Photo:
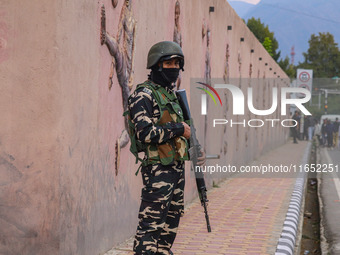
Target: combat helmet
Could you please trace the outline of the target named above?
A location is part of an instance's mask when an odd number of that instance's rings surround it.
[[[184,63],[184,55],[180,46],[180,45],[174,42],[170,41],[163,41],[158,43],[157,43],[151,47],[148,54],[147,63],[147,69],[150,69],[156,64],[160,61],[162,61],[177,57],[178,58],[180,58],[180,67],[183,71]]]

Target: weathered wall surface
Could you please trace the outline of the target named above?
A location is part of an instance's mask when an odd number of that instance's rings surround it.
[[[0,110],[1,114],[0,127],[0,254],[39,254],[43,251],[57,255],[59,243],[59,171],[61,146],[57,139],[60,135],[59,122],[61,118],[61,109],[60,87],[58,79],[58,51],[56,47],[56,4],[34,0],[29,2],[4,0],[0,2],[0,39],[1,43],[0,52]]]
[[[0,7],[0,192],[0,254],[99,254],[133,234],[136,228],[141,186],[141,178],[134,175],[137,168],[127,146],[120,150],[119,168],[116,168],[116,142],[124,129],[122,94],[117,79],[117,73],[113,71],[112,88],[108,89],[112,58],[106,46],[100,44],[100,29],[101,5],[106,6],[106,31],[115,36],[117,32],[120,15],[125,1],[119,1],[115,9],[110,0],[92,1],[88,0],[32,1],[20,1],[0,0]],[[225,1],[221,0],[198,1],[194,0],[180,1],[181,13],[179,19],[183,50],[186,58],[185,71],[182,75],[181,87],[189,90],[190,78],[204,77],[206,70],[206,57],[210,56],[211,77],[223,78],[272,77],[287,77],[283,73]],[[173,40],[175,1],[140,0],[130,2],[134,19],[137,21],[133,73],[134,85],[145,80],[148,72],[145,68],[147,53],[151,45],[160,40]],[[207,127],[206,136],[202,141],[208,152],[222,154],[222,161],[238,164],[250,161],[265,151],[284,142],[288,132],[282,128],[249,129],[245,128],[219,130],[221,136],[211,134],[211,127]],[[271,105],[269,93],[272,87],[283,84],[260,84],[256,90],[257,101],[267,108]],[[190,201],[195,195],[195,185],[188,170],[187,172],[186,200]],[[225,99],[230,110],[231,106],[230,95],[224,95]],[[248,84],[238,84],[245,92]],[[209,6],[215,6],[215,11],[209,13]],[[207,46],[208,28],[210,33],[209,47]],[[202,39],[202,27],[206,34]],[[232,25],[232,30],[227,30],[228,25]],[[242,36],[245,42],[239,42]]]

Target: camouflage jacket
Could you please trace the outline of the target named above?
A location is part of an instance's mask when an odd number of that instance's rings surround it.
[[[139,85],[129,98],[129,110],[131,122],[134,124],[136,137],[141,143],[145,145],[145,159],[147,165],[156,163],[160,163],[163,165],[168,165],[173,164],[175,160],[179,161],[188,160],[188,144],[186,139],[182,136],[184,132],[184,127],[182,123],[183,117],[181,109],[178,103],[177,99],[172,90],[160,86],[149,80]]]

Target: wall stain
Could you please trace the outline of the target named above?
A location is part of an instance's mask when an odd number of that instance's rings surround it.
[[[0,177],[1,175],[0,182],[0,186],[8,185],[8,184],[19,181],[22,177],[23,175],[12,163],[5,158],[1,156],[0,157]],[[14,159],[13,155],[9,158],[13,161]]]

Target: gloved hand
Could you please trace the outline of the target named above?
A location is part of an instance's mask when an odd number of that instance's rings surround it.
[[[187,123],[183,122],[182,123],[184,126],[184,132],[183,136],[187,139],[190,139],[191,134],[191,130],[189,125]]]

